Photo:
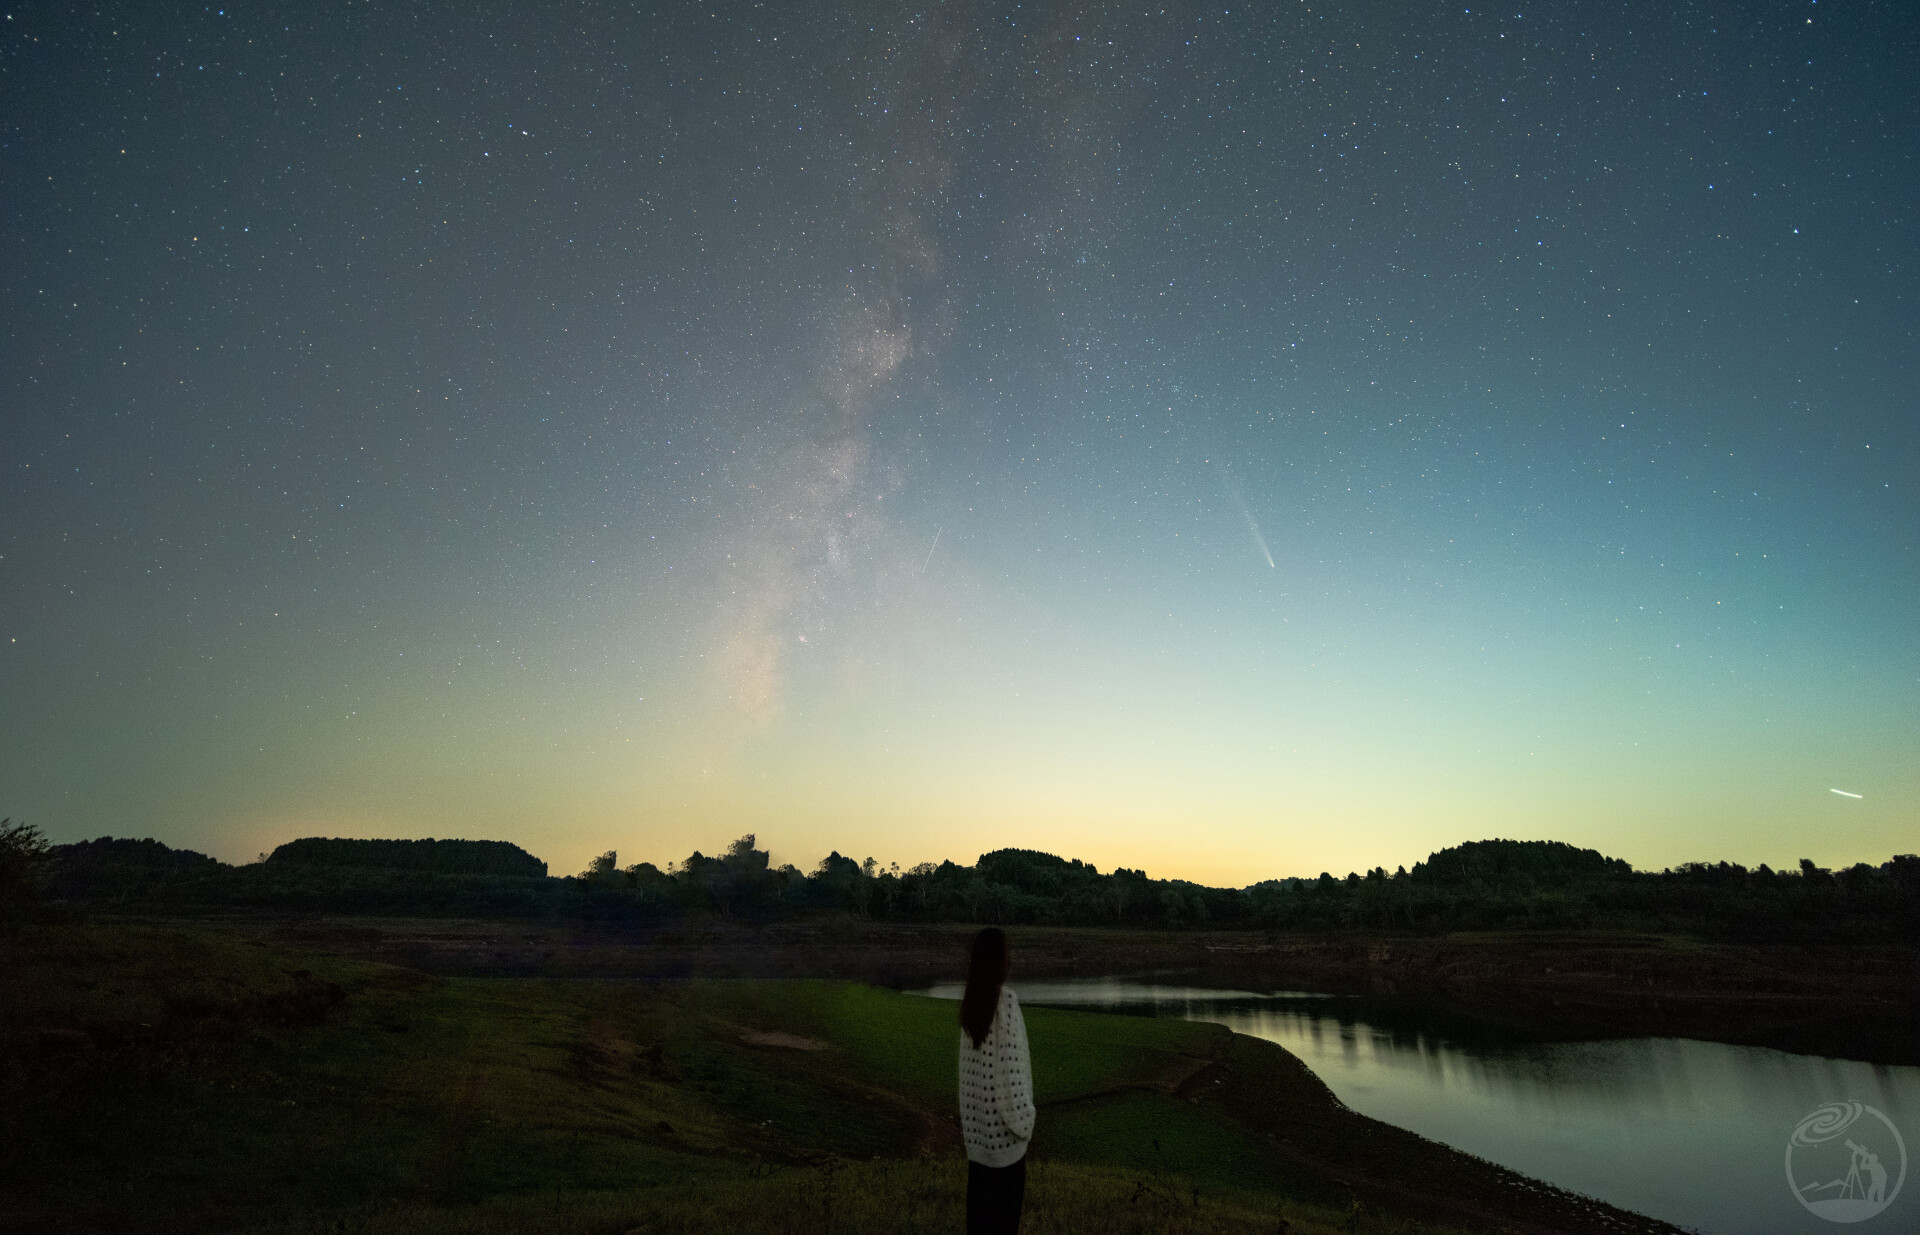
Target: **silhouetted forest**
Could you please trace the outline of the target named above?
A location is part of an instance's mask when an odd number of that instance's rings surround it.
[[[1704,862],[1648,873],[1591,850],[1551,841],[1486,840],[1443,849],[1411,868],[1271,880],[1236,889],[1151,878],[1142,870],[1099,871],[1092,865],[1032,850],[1006,849],[984,854],[972,865],[924,863],[904,870],[831,853],[810,871],[774,865],[748,834],[714,857],[696,852],[664,869],[647,862],[621,867],[611,851],[574,877],[547,878],[540,860],[505,842],[299,840],[282,846],[263,862],[234,866],[150,840],[105,839],[53,847],[37,856],[39,890],[47,901],[79,908],[365,912],[434,915],[559,916],[644,925],[704,914],[754,923],[835,911],[883,921],[1115,926],[1171,930],[1240,929],[1310,933],[1602,929],[1677,931],[1758,941],[1889,942],[1920,935],[1920,855],[1829,871],[1805,859],[1793,871]]]
[[[434,839],[392,840],[321,838],[302,838],[278,846],[264,861],[319,866],[420,870],[448,874],[475,874],[543,878],[548,874],[547,864],[518,846],[505,841],[439,840]]]

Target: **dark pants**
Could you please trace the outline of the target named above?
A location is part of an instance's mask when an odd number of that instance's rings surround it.
[[[1005,1168],[991,1168],[969,1161],[968,1168],[966,1235],[1017,1235],[1022,1210],[1026,1175],[1026,1162],[1023,1158]]]

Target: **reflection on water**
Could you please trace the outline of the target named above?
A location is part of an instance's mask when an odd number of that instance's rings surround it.
[[[1474,1040],[1449,1024],[1445,1035],[1422,1025],[1419,1010],[1384,1010],[1356,999],[1307,993],[1225,990],[1109,977],[1013,983],[1024,1003],[1085,1007],[1210,1021],[1281,1044],[1305,1061],[1351,1108],[1533,1176],[1712,1235],[1780,1235],[1833,1229],[1795,1202],[1784,1168],[1789,1137],[1804,1115],[1827,1103],[1853,1100],[1878,1109],[1920,1151],[1920,1068],[1883,1066],[1678,1039],[1513,1044]],[[1860,1230],[1890,1234],[1920,1229],[1920,1179]],[[1901,1176],[1897,1147],[1886,1154],[1892,1195]],[[960,986],[949,983],[925,993],[958,999]]]

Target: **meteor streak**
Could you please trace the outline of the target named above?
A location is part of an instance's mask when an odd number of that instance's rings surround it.
[[[1863,795],[1843,790],[1834,787],[1830,792],[1842,796],[1854,799],[1862,799]]]
[[[936,531],[936,535],[931,545],[927,556],[923,563],[921,574],[923,574],[930,562],[944,527],[937,527]]]

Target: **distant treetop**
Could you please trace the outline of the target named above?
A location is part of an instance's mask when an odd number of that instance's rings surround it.
[[[220,866],[216,859],[192,850],[172,848],[151,838],[137,839],[104,836],[94,840],[62,845],[56,851],[62,865],[69,868],[106,865],[163,868],[196,869]]]
[[[1632,867],[1623,860],[1608,857],[1595,850],[1578,848],[1564,842],[1495,839],[1465,843],[1432,853],[1425,862],[1416,864],[1409,877],[1420,883],[1462,884],[1477,881],[1486,884],[1507,884],[1519,880],[1601,880],[1632,875]]]
[[[1920,855],[1830,870],[1803,859],[1796,871],[1696,861],[1661,871],[1640,871],[1596,851],[1554,841],[1481,840],[1442,849],[1411,869],[1267,880],[1242,889],[1208,887],[1122,867],[1103,875],[1092,864],[1024,848],[983,853],[972,867],[946,861],[901,869],[832,852],[811,872],[773,863],[749,833],[711,857],[696,851],[663,871],[644,861],[621,869],[616,852],[603,853],[578,877],[545,879],[546,865],[512,844],[497,841],[301,839],[281,846],[262,863],[232,866],[151,840],[107,839],[53,847],[42,862],[38,834],[0,823],[0,843],[27,849],[35,885],[55,905],[137,912],[279,911],[472,917],[571,918],[646,926],[698,912],[756,924],[826,910],[893,922],[955,922],[1323,933],[1388,931],[1430,935],[1484,930],[1680,932],[1757,941],[1900,942],[1920,938]],[[0,926],[10,912],[0,896]]]
[[[281,844],[266,859],[268,863],[336,867],[368,867],[428,871],[445,874],[473,874],[544,878],[548,864],[510,842],[448,839],[376,840],[308,837]]]

